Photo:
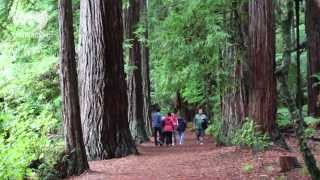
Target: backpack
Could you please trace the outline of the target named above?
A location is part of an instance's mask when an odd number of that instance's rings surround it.
[[[202,127],[204,130],[208,128],[208,120],[207,119],[203,119],[202,123]]]

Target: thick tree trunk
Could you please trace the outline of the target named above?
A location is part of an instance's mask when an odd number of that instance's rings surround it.
[[[140,17],[140,23],[142,23],[145,29],[144,36],[144,41],[141,41],[141,67],[142,75],[143,95],[144,102],[143,105],[143,113],[145,125],[146,130],[149,136],[152,135],[151,114],[150,105],[151,107],[150,84],[150,76],[149,55],[149,48],[147,43],[148,37],[148,9],[147,4],[148,4],[147,0],[141,0]]]
[[[75,48],[73,30],[72,0],[59,0],[59,21],[60,43],[60,82],[62,97],[64,126],[65,140],[65,152],[68,158],[67,163],[66,176],[79,175],[89,168],[86,155],[83,139],[81,126],[79,101],[78,90],[77,74],[76,70],[75,53]]]
[[[134,68],[130,68],[128,75],[128,81],[127,79],[128,87],[128,95],[129,109],[128,114],[130,131],[135,142],[140,143],[144,142],[148,140],[148,138],[145,127],[144,114],[143,82],[142,75],[142,57],[141,50],[142,48],[140,43],[139,38],[135,31],[137,30],[140,17],[140,8],[142,1],[140,0],[129,0],[129,7],[126,11],[125,16],[125,32],[126,38],[130,40],[132,46],[129,50],[129,66]]]
[[[275,57],[275,34],[273,12],[273,3],[269,0],[250,0],[249,3],[249,71],[250,77],[249,108],[249,117],[254,120],[259,129],[263,132],[271,133],[275,127],[276,109],[276,81],[274,73]]]
[[[320,6],[319,1],[315,0],[306,0],[306,28],[308,43],[308,114],[312,116],[319,117],[320,115],[320,90],[319,85],[315,86],[315,84],[319,82],[319,80],[313,76],[320,73],[320,18],[319,20],[320,14]]]
[[[137,152],[129,130],[128,119],[128,101],[127,97],[122,45],[123,41],[122,6],[121,1],[116,0],[100,1],[81,0],[80,17],[80,56],[79,60],[80,66],[80,74],[79,79],[81,90],[80,98],[81,108],[81,117],[83,126],[84,140],[88,157],[92,160],[121,157]]]
[[[275,38],[274,15],[274,8],[273,1],[267,0],[250,0],[249,3],[249,72],[249,118],[255,122],[257,129],[264,133],[268,133],[273,141],[284,148],[288,148],[288,147],[281,135],[276,125],[276,111],[277,105],[276,101],[277,97],[276,87],[275,64]]]
[[[230,15],[230,24],[228,30],[230,31],[231,37],[228,44],[233,44],[232,46],[228,46],[225,50],[226,54],[222,56],[225,57],[225,62],[227,67],[231,68],[232,74],[230,77],[230,82],[232,82],[232,86],[225,92],[222,101],[222,136],[220,136],[220,140],[222,144],[229,145],[231,142],[231,140],[237,129],[241,128],[242,125],[245,118],[248,114],[248,106],[247,93],[248,89],[246,84],[245,84],[247,68],[246,67],[247,62],[244,60],[248,58],[247,57],[246,48],[248,20],[246,18],[248,14],[247,9],[247,4],[243,4],[243,6],[239,6],[239,4],[234,4],[234,11]]]

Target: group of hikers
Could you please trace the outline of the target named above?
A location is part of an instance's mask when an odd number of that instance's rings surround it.
[[[170,112],[166,114],[168,115],[162,116],[160,112],[160,108],[156,108],[154,112],[152,112],[152,125],[154,132],[154,140],[155,146],[166,144],[168,146],[173,146],[177,144],[181,145],[184,144],[184,140],[185,132],[187,127],[187,123],[186,119],[182,117],[178,112],[177,114]],[[198,111],[193,120],[193,128],[195,129],[196,139],[197,144],[203,145],[204,141],[203,141],[205,133],[205,129],[207,128],[208,124],[208,120],[207,116],[203,113],[203,109],[199,107]]]

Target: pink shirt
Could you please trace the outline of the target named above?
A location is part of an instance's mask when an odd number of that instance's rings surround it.
[[[173,119],[174,118],[170,117],[167,116],[164,121],[164,129],[163,127],[164,132],[173,132],[174,128],[174,124]]]

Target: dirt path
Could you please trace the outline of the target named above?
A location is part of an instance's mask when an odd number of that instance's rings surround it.
[[[281,155],[291,155],[298,156],[301,163],[301,158],[296,151],[290,153],[280,150],[273,150],[254,154],[249,150],[240,149],[236,147],[216,147],[210,137],[206,137],[204,146],[195,144],[194,135],[189,131],[186,136],[186,144],[172,147],[156,147],[150,142],[137,146],[141,155],[137,156],[130,156],[125,158],[90,162],[91,171],[86,173],[79,177],[74,177],[69,179],[90,180],[176,180],[186,180],[193,179],[198,180],[202,179],[206,180],[217,179],[229,179],[233,180],[242,179],[297,179],[301,180],[305,179],[309,179],[303,169],[297,169],[285,174],[279,172],[278,157]],[[288,144],[295,144],[294,140],[290,139]]]

